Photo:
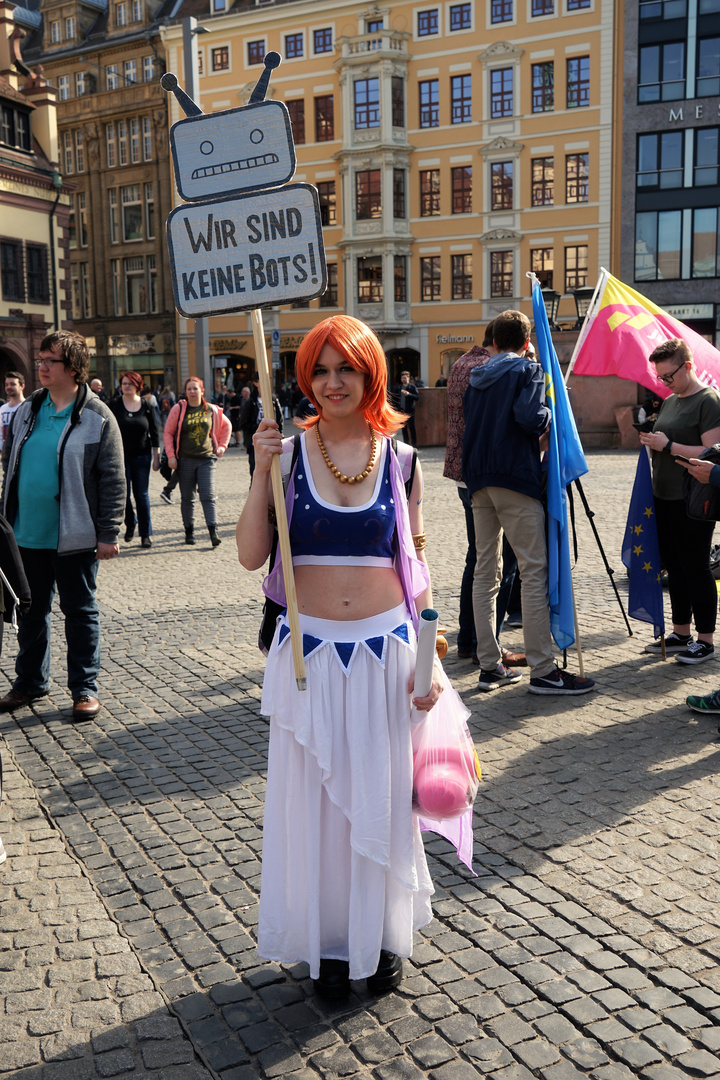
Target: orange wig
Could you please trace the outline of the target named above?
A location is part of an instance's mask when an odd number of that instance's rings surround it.
[[[298,384],[308,399],[318,408],[312,392],[313,374],[321,352],[325,345],[331,346],[355,369],[366,375],[365,390],[360,407],[366,420],[375,430],[384,435],[389,435],[401,428],[406,422],[405,414],[394,409],[387,401],[387,363],[382,347],[376,335],[368,325],[348,315],[337,315],[325,319],[311,330],[302,341],[296,356],[295,373]],[[320,415],[305,418],[299,425],[308,429],[322,419]]]

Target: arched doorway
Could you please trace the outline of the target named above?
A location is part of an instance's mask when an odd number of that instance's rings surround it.
[[[400,383],[400,371],[410,371],[411,378],[415,381],[419,380],[421,359],[420,354],[417,350],[410,348],[392,349],[386,352],[386,356],[388,368],[388,384],[390,388]]]
[[[5,374],[9,371],[16,371],[23,375],[25,382],[25,393],[28,394],[35,388],[25,353],[17,351],[11,346],[4,343],[0,345],[0,396],[4,397],[4,384]]]

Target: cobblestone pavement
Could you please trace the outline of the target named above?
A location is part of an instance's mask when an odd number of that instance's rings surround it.
[[[164,1080],[250,1080],[254,1077],[465,1080],[480,1075],[496,1080],[720,1077],[720,929],[717,837],[720,831],[719,750],[715,723],[686,710],[684,695],[714,689],[720,681],[714,661],[696,670],[642,653],[649,629],[635,622],[629,638],[585,516],[578,502],[580,557],[575,577],[586,672],[598,680],[598,693],[571,701],[530,696],[524,682],[487,695],[476,692],[477,669],[455,656],[457,594],[465,546],[463,513],[453,484],[442,479],[442,452],[422,452],[427,481],[426,522],[436,604],[450,630],[449,674],[472,711],[471,725],[485,770],[475,816],[475,878],[443,841],[428,833],[426,843],[436,890],[433,923],[420,935],[399,992],[372,999],[362,983],[342,1008],[315,999],[304,964],[286,968],[260,961],[255,951],[267,727],[258,710],[263,663],[256,646],[261,573],[246,574],[237,564],[232,530],[247,489],[246,454],[232,449],[219,469],[222,546],[213,552],[202,531],[195,549],[182,544],[179,507],[161,504],[159,477],[152,475],[154,548],[124,545],[121,558],[101,567],[99,592],[103,622],[102,712],[95,721],[72,724],[57,635],[51,694],[28,709],[0,718],[6,785],[0,829],[9,857],[0,872],[0,1073],[26,1080],[86,1080],[118,1076]],[[635,466],[634,454],[597,451],[583,483],[622,595],[627,589],[618,553]],[[2,670],[10,677],[15,644],[7,638]],[[504,644],[520,648],[522,631],[510,631]]]

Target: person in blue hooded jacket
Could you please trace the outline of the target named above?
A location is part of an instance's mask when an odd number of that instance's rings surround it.
[[[545,380],[541,365],[525,356],[532,328],[527,317],[519,311],[506,310],[494,319],[493,334],[497,355],[473,371],[463,401],[465,424],[461,472],[471,498],[475,528],[477,559],[474,578],[473,602],[480,669],[479,689],[487,691],[519,681],[521,672],[504,665],[495,633],[496,601],[501,579],[502,532],[516,553],[522,582],[523,627],[527,662],[531,670],[530,691],[537,694],[578,695],[591,691],[594,682],[557,669],[553,653],[549,611],[545,515],[542,499],[541,436],[549,427],[551,414],[545,403]]]

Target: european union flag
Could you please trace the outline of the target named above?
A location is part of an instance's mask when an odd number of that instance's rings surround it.
[[[539,282],[534,278],[532,300],[539,359],[545,372],[546,404],[550,409],[552,418],[550,429],[547,463],[548,585],[552,635],[559,649],[565,649],[575,642],[571,567],[570,563],[566,487],[588,470],[557,357],[553,344],[545,307]]]
[[[641,448],[630,504],[622,550],[622,561],[629,571],[629,595],[628,612],[630,617],[653,624],[655,638],[664,635],[665,627],[660,560],[649,457],[646,448]]]

